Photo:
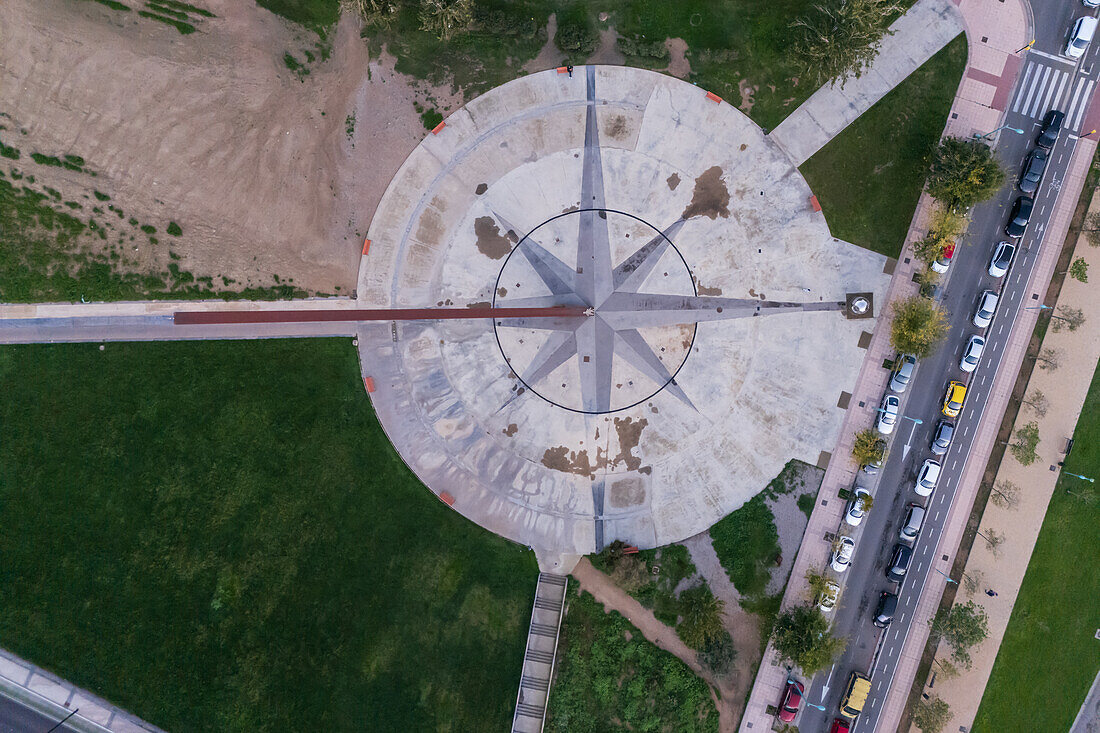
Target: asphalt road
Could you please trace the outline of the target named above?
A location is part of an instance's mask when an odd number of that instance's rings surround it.
[[[61,718],[51,718],[23,705],[19,702],[0,694],[0,733],[45,733],[55,727]],[[75,733],[74,729],[66,725],[55,728],[54,733]]]
[[[918,363],[914,376],[902,399],[902,412],[903,418],[891,437],[889,454],[880,474],[870,478],[861,473],[858,482],[872,491],[876,502],[856,532],[846,525],[840,529],[856,539],[856,550],[834,618],[834,633],[849,639],[848,648],[832,669],[816,676],[807,687],[807,701],[824,709],[805,707],[797,724],[804,733],[825,732],[838,713],[840,698],[851,671],[871,672],[872,692],[853,730],[868,733],[875,729],[919,595],[928,576],[937,544],[1009,335],[1020,308],[1037,306],[1027,291],[1028,280],[1076,140],[1076,134],[1095,87],[1098,46],[1094,44],[1078,66],[1056,58],[1073,18],[1086,14],[1078,1],[1047,2],[1037,16],[1036,43],[1024,62],[1016,88],[1010,93],[1006,124],[1025,130],[1024,135],[1003,131],[995,150],[1009,174],[1010,182],[994,199],[973,208],[971,224],[955,254],[943,287],[942,302],[950,314],[950,331],[940,350]],[[1052,152],[1028,231],[1024,234],[1008,276],[995,280],[987,271],[994,245],[1007,238],[1002,231],[1012,203],[1019,194],[1014,185],[1024,157],[1033,146],[1042,116],[1053,107],[1067,112],[1067,126]],[[939,419],[947,383],[952,380],[968,382],[966,402],[956,424],[955,438],[947,454],[939,459],[944,469],[933,496],[923,499],[913,492],[916,473],[930,453],[931,435]],[[899,588],[884,576],[908,502],[922,503],[929,508],[906,579]],[[988,288],[1002,295],[994,321],[984,334],[987,342],[979,368],[969,376],[958,369],[961,352],[970,335],[982,332],[971,321],[978,294]],[[900,595],[894,622],[885,630],[876,629],[870,621],[881,593],[887,589]],[[1060,246],[1062,242],[1048,242],[1044,246]]]

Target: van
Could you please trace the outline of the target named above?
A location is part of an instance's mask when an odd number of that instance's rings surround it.
[[[840,710],[841,714],[848,718],[855,718],[863,709],[871,688],[871,682],[870,678],[858,672],[852,672],[841,701]]]

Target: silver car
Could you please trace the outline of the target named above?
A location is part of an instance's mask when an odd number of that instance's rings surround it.
[[[966,345],[963,352],[960,362],[960,369],[965,372],[973,372],[976,368],[984,351],[985,339],[977,335],[972,335]]]
[[[871,494],[866,488],[856,486],[854,490],[854,495],[849,501],[844,519],[846,523],[852,526],[858,526],[861,522],[867,510],[864,507],[864,497],[870,498]]]
[[[899,393],[904,393],[912,377],[916,364],[916,358],[911,355],[906,354],[899,355],[895,361],[896,366],[889,385],[890,390]]]
[[[891,394],[887,394],[884,398],[881,404],[878,421],[876,426],[879,432],[884,435],[888,435],[892,433],[896,425],[900,406],[900,402],[899,398]]]
[[[850,565],[855,546],[855,542],[852,538],[845,536],[840,536],[834,545],[834,549],[831,561],[831,568],[838,573],[843,573]]]
[[[996,311],[999,301],[999,296],[991,290],[984,290],[979,297],[978,304],[973,319],[973,324],[980,328],[987,328],[991,323]]]
[[[899,533],[899,539],[908,544],[914,544],[922,527],[926,511],[924,507],[918,504],[910,503],[908,506],[905,521]]]

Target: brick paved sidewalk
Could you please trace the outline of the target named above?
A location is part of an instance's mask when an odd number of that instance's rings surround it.
[[[1023,405],[1015,426],[1037,421],[1041,440],[1038,449],[1039,459],[1030,466],[1023,466],[1007,452],[995,480],[1008,480],[1023,488],[1016,510],[987,505],[978,530],[988,535],[990,528],[1007,538],[999,549],[999,557],[994,557],[985,542],[976,540],[964,572],[983,581],[972,595],[961,587],[956,602],[972,600],[984,607],[988,615],[990,635],[985,642],[972,651],[973,666],[947,684],[939,683],[931,689],[950,705],[954,717],[944,730],[968,729],[973,723],[1059,474],[1049,469],[1063,459],[1066,440],[1072,436],[1100,356],[1100,301],[1087,284],[1066,277],[1058,303],[1081,309],[1087,320],[1077,331],[1048,331],[1043,344],[1064,353],[1057,373],[1036,369],[1029,380],[1028,395],[1041,390],[1050,401],[1046,416],[1037,416]],[[1081,235],[1074,255],[1086,258],[1093,272],[1100,272],[1100,249],[1083,244]],[[951,650],[941,643],[936,658],[947,659]],[[1090,212],[1100,211],[1100,197],[1094,194]],[[986,596],[986,588],[996,589],[997,597]]]
[[[969,137],[976,132],[985,132],[998,126],[1021,63],[1013,53],[1030,39],[1030,9],[1025,0],[961,0],[958,4],[965,24],[968,40],[968,63],[944,131],[945,136]],[[790,606],[808,593],[805,577],[807,568],[823,566],[829,554],[830,544],[814,540],[838,528],[845,504],[835,497],[840,489],[850,486],[858,468],[850,458],[855,432],[870,426],[890,373],[880,367],[884,360],[895,356],[889,344],[890,320],[885,316],[879,318],[838,439],[783,598],[782,607]],[[770,643],[764,654],[739,730],[768,730],[774,718],[766,714],[766,708],[780,698],[788,672],[778,662]],[[885,303],[908,297],[919,290],[912,280],[917,264],[911,245],[923,237],[934,201],[924,193],[919,200],[903,251],[903,258],[896,266]],[[904,689],[899,706],[885,708],[878,729],[891,732],[897,728],[927,635],[926,628],[911,666],[903,653],[894,688]],[[1084,177],[1074,180],[1072,165],[1062,186],[1072,200],[1068,216],[1052,215],[1048,237],[1064,236]],[[973,492],[955,505],[968,508],[962,517],[950,515],[946,521],[958,523],[959,538],[973,499]],[[959,539],[950,542],[941,541],[941,547],[951,546],[949,560],[936,566],[947,573]],[[1033,325],[1018,324],[1018,331],[1024,334],[1024,347],[1032,329]],[[998,424],[1004,406],[986,410]],[[1017,372],[1006,350],[1005,369],[1011,369],[1013,382]],[[1085,170],[1095,144],[1090,141],[1080,141],[1088,149]],[[1043,282],[1043,291],[1050,276],[1050,271],[1032,282]],[[934,593],[937,604],[942,591],[942,583],[928,582],[939,587]],[[906,644],[916,644],[916,634],[910,634]],[[978,458],[973,463],[986,464]]]

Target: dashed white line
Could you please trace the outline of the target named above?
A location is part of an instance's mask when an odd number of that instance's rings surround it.
[[[1025,95],[1025,91],[1027,87],[1030,78],[1035,69],[1040,67],[1034,63],[1029,63],[1025,72],[1022,82],[1016,95],[1012,110],[1015,113],[1019,112],[1020,105]]]
[[[921,572],[923,565],[923,560],[918,563],[918,564],[916,569],[918,573]]]
[[[940,510],[937,510],[933,518],[933,522],[938,522],[940,515]]]

